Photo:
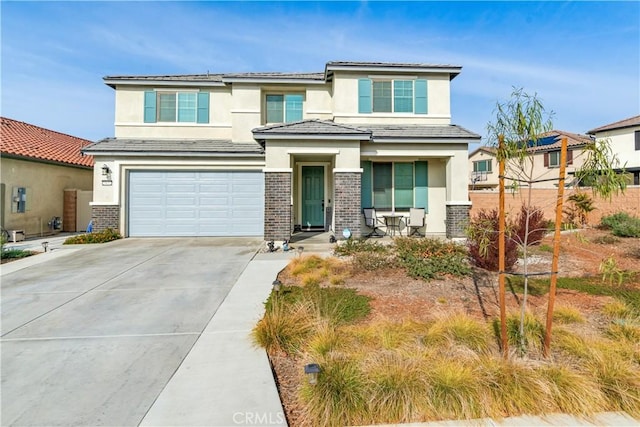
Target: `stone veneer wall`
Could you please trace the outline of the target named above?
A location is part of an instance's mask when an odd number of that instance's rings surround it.
[[[357,172],[336,172],[334,175],[334,185],[335,191],[334,206],[335,224],[334,231],[337,239],[342,238],[342,233],[343,229],[348,228],[351,232],[352,238],[361,238],[361,173]]]
[[[118,231],[119,229],[119,225],[120,205],[92,205],[92,211],[93,231],[102,231],[108,228]]]
[[[446,205],[446,238],[459,238],[466,237],[466,228],[469,223],[471,205]]]
[[[291,235],[291,193],[292,189],[291,180],[291,172],[265,172],[265,206],[264,229],[264,239],[268,241],[290,239]]]

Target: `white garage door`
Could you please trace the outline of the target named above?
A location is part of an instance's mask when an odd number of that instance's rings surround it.
[[[133,237],[152,236],[262,236],[264,216],[264,181],[262,172],[231,171],[199,172],[155,171],[131,171],[129,175],[128,204],[128,217],[129,235]]]

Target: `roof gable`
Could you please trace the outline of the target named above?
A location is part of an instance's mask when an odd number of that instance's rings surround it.
[[[81,149],[89,145],[92,141],[68,135],[12,119],[1,117],[1,154],[36,160],[85,167],[92,167],[94,162],[92,157],[81,155]]]
[[[342,136],[361,137],[364,139],[370,139],[372,133],[369,130],[342,124],[338,124],[332,121],[315,119],[309,119],[296,122],[270,125],[254,129],[252,131],[254,135],[258,139],[273,135],[293,135]]]

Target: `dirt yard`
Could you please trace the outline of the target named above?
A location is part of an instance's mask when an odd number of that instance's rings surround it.
[[[441,313],[463,312],[481,319],[489,320],[499,316],[497,275],[477,268],[472,277],[460,278],[448,278],[427,282],[407,276],[401,268],[382,271],[354,273],[346,281],[345,286],[358,289],[361,293],[371,297],[372,312],[364,322],[374,321],[380,317],[400,321],[406,319],[427,320]],[[575,232],[563,232],[561,236],[561,253],[559,261],[559,276],[579,277],[599,275],[599,267],[602,261],[612,256],[618,269],[635,272],[631,286],[640,287],[640,239],[626,238],[611,239],[611,232],[595,229],[588,229]],[[300,420],[297,399],[297,388],[301,379],[300,366],[293,360],[282,355],[270,355],[276,374],[281,396],[290,426],[304,425]],[[614,298],[606,296],[594,296],[570,290],[558,289],[555,307],[566,306],[579,309],[588,321],[579,327],[585,331],[602,329],[608,320],[601,314],[602,307]],[[529,271],[542,272],[551,270],[552,252],[552,237],[547,237],[531,251]],[[527,307],[542,318],[546,312],[548,295],[538,296],[528,295]],[[507,301],[508,311],[517,311],[520,305],[523,294],[507,291]],[[282,273],[279,279],[286,283],[294,283],[295,279]],[[519,262],[514,270],[522,272],[523,266]]]

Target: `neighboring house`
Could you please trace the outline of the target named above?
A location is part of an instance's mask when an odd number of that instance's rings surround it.
[[[611,149],[618,157],[627,172],[633,175],[633,185],[640,185],[640,115],[629,118],[596,128],[586,132],[592,135],[597,139],[609,139]]]
[[[8,230],[21,230],[28,236],[46,234],[52,231],[59,231],[63,223],[52,218],[63,218],[65,190],[71,189],[91,191],[93,186],[93,158],[82,154],[80,150],[93,142],[7,118],[1,117],[1,157],[0,161],[1,177],[1,187],[0,198],[2,227]]]
[[[593,142],[593,139],[586,135],[577,134],[556,130],[542,134],[536,144],[528,149],[533,161],[533,168],[531,172],[532,179],[541,181],[532,184],[532,188],[557,188],[557,181],[553,180],[558,177],[558,170],[560,163],[560,151],[562,138],[567,137],[567,155],[566,182],[568,186],[573,184],[572,176],[576,170],[582,166],[584,159],[582,148],[587,144]],[[496,158],[496,149],[492,147],[480,147],[469,154],[469,190],[496,189],[498,186],[498,164]],[[513,182],[506,180],[504,184],[508,186]],[[506,176],[514,175],[507,170]],[[527,185],[519,182],[520,186]]]
[[[461,66],[447,65],[357,62],[328,62],[323,73],[246,73],[158,76],[106,76],[103,81],[115,90],[115,138],[102,140],[83,151],[96,157],[93,210],[97,228],[117,227],[125,236],[262,236],[266,240],[288,240],[294,230],[333,230],[339,238],[347,228],[355,238],[365,233],[361,209],[374,206],[379,212],[407,213],[410,207],[426,208],[426,232],[454,237],[462,236],[470,207],[467,184],[468,143],[480,141],[480,136],[451,123],[450,83],[461,71]]]

